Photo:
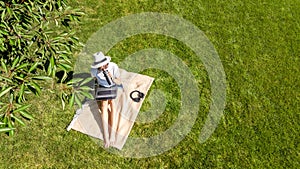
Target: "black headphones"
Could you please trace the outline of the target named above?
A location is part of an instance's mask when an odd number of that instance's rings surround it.
[[[133,101],[138,102],[140,102],[141,99],[144,98],[144,93],[141,92],[137,90],[135,90],[130,93],[130,97]],[[137,95],[137,97],[133,97],[134,92],[135,93],[139,93]]]

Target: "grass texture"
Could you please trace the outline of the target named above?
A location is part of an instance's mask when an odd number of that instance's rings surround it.
[[[300,166],[299,126],[300,116],[300,80],[299,76],[300,56],[300,0],[260,0],[256,1],[246,0],[212,0],[208,1],[200,0],[176,0],[172,1],[138,0],[123,1],[119,0],[106,1],[102,0],[71,0],[72,6],[81,8],[86,14],[82,19],[82,24],[78,26],[78,35],[83,43],[95,32],[104,25],[123,16],[144,12],[158,12],[172,14],[188,20],[202,30],[214,46],[220,57],[226,74],[227,88],[226,106],[223,117],[213,135],[202,145],[197,141],[209,110],[210,98],[210,91],[209,78],[201,62],[189,48],[179,41],[161,35],[147,34],[132,36],[115,45],[108,53],[117,64],[127,56],[139,50],[153,47],[167,50],[180,56],[192,72],[198,84],[200,99],[198,117],[190,133],[175,147],[157,156],[146,158],[126,158],[109,152],[100,147],[88,136],[75,131],[66,132],[66,128],[72,119],[75,109],[61,110],[60,100],[47,91],[39,98],[33,98],[31,110],[34,112],[35,120],[27,123],[26,127],[19,127],[14,137],[2,135],[0,141],[0,168],[271,168],[296,168]],[[129,137],[148,137],[164,131],[175,121],[180,107],[180,92],[176,83],[167,73],[153,69],[146,69],[142,73],[156,78],[151,89],[158,89],[165,92],[167,101],[165,110],[156,120],[150,123],[136,123]],[[151,105],[146,98],[142,110],[147,110]]]

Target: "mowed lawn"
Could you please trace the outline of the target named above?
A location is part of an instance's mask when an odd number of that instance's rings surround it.
[[[127,56],[140,50],[150,48],[157,48],[170,51],[180,57],[186,64],[193,74],[198,84],[200,99],[198,117],[190,133],[175,147],[159,155],[146,158],[133,158],[125,157],[106,151],[97,144],[88,136],[72,130],[67,133],[66,128],[72,119],[75,112],[75,108],[62,111],[59,99],[54,97],[51,93],[46,91],[40,98],[34,97],[29,102],[33,104],[31,110],[36,120],[27,122],[25,127],[19,126],[14,137],[9,137],[1,133],[0,146],[0,168],[173,168],[300,168],[300,139],[299,135],[300,127],[300,70],[300,0],[262,0],[256,1],[252,0],[212,0],[208,1],[200,0],[176,0],[172,1],[136,0],[123,1],[119,0],[71,0],[72,6],[83,10],[86,14],[82,19],[82,24],[77,26],[78,36],[84,44],[91,35],[105,25],[121,17],[143,12],[158,12],[170,14],[181,17],[195,25],[202,31],[212,43],[218,53],[226,74],[227,95],[224,115],[215,131],[207,141],[202,144],[198,141],[201,129],[206,119],[211,101],[209,78],[203,65],[192,50],[183,43],[173,38],[152,34],[147,34],[132,36],[115,45],[108,53],[116,63],[120,63]],[[158,89],[165,92],[167,101],[166,108],[160,117],[151,123],[135,123],[129,137],[147,137],[158,134],[166,130],[175,122],[180,108],[180,91],[173,78],[162,70],[148,69],[140,73],[154,77],[155,81],[152,86],[151,90]],[[142,110],[147,110],[152,106],[146,98]],[[74,53],[75,59],[79,53]]]

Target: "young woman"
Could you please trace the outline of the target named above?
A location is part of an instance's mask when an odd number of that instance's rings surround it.
[[[95,60],[93,64],[91,66],[91,75],[97,80],[98,84],[100,87],[109,88],[115,86],[120,80],[119,75],[120,77],[119,69],[116,63],[111,62],[110,63],[111,59],[109,56],[105,56],[102,52],[98,52],[93,55]],[[115,109],[113,100],[109,99],[105,99],[107,100],[103,100],[97,101],[98,106],[101,111],[101,115],[103,127],[103,131],[104,147],[107,148],[112,144],[114,143],[115,139],[116,124],[115,122],[114,111]]]

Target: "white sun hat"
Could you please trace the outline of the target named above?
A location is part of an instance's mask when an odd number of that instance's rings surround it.
[[[90,66],[93,68],[98,68],[105,65],[110,62],[111,58],[112,57],[106,56],[101,52],[96,52],[98,53],[93,54],[94,58],[94,63]]]

